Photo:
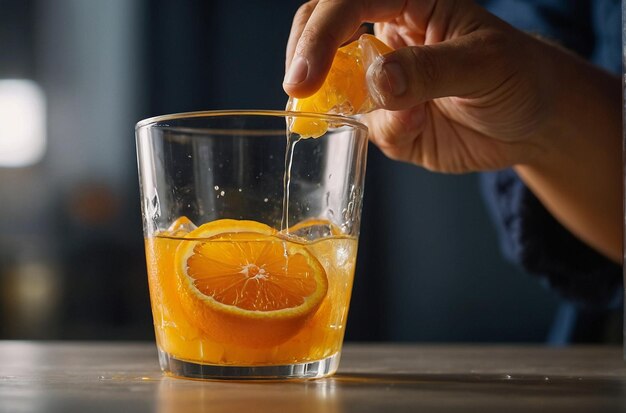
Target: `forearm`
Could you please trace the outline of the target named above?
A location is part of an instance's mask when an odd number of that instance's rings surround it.
[[[619,78],[611,75],[558,48],[548,45],[541,45],[539,52],[548,63],[543,70],[548,71],[551,84],[545,86],[551,88],[555,98],[550,123],[536,139],[538,151],[528,162],[514,167],[518,174],[552,214],[576,236],[617,263],[622,261],[622,202],[621,83]]]

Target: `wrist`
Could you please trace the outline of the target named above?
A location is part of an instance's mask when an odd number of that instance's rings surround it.
[[[614,141],[615,134],[621,134],[621,91],[619,78],[591,64],[572,52],[555,43],[533,36],[530,41],[534,44],[527,55],[532,66],[533,87],[538,89],[541,111],[537,116],[535,132],[528,139],[529,149],[525,157],[514,164],[535,168],[554,168],[563,162],[583,162],[597,156],[601,160],[601,153],[615,149],[615,144],[605,144],[606,141]]]

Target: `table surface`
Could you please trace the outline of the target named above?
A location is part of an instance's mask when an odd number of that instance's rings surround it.
[[[184,380],[163,376],[159,370],[155,346],[148,343],[97,343],[0,341],[0,412],[157,412],[162,413],[185,412],[322,412],[335,413],[358,412],[540,412],[626,412],[626,366],[619,347],[585,347],[551,348],[535,346],[423,345],[374,344],[345,346],[339,372],[333,377],[319,380],[283,382],[228,382]]]

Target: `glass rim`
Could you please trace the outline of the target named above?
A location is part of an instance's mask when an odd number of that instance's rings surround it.
[[[152,126],[160,122],[175,120],[191,119],[196,118],[210,118],[224,116],[264,116],[283,117],[290,116],[311,118],[325,120],[335,123],[346,124],[350,126],[367,132],[368,129],[366,125],[351,117],[340,115],[309,112],[300,112],[281,110],[208,110],[204,111],[198,111],[184,112],[154,116],[141,120],[136,123],[135,130]]]

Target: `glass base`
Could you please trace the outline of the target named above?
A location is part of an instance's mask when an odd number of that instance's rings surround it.
[[[341,354],[337,353],[327,358],[317,361],[305,363],[281,365],[259,366],[238,366],[203,364],[180,360],[158,348],[160,366],[163,371],[174,376],[193,379],[222,380],[273,380],[296,379],[315,379],[329,376],[335,373],[339,364]]]

